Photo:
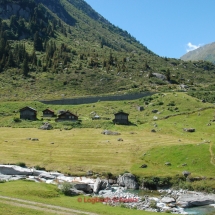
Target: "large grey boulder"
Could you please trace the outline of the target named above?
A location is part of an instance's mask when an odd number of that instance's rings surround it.
[[[98,193],[100,189],[101,185],[102,182],[100,178],[97,178],[95,184],[94,182],[94,187],[93,191],[94,193]]]
[[[74,189],[81,191],[79,190],[89,193],[93,192],[92,191],[92,189],[90,185],[85,183],[76,183],[75,185],[74,183],[74,187],[73,185]]]
[[[215,194],[206,194],[195,192],[188,192],[190,193],[182,194],[177,200],[177,204],[182,207],[186,208],[187,207],[202,206],[206,205],[213,204],[215,203]]]
[[[138,182],[137,184],[136,178],[133,174],[129,173],[127,173],[123,174],[121,177],[121,175],[118,177],[117,182],[120,186],[127,187],[129,189],[138,189],[139,187]]]
[[[163,197],[161,200],[161,202],[169,204],[168,203],[176,202],[175,201],[175,199],[171,197]]]
[[[53,180],[57,177],[46,172],[44,172],[40,174],[39,177],[40,178],[42,178],[48,180]]]
[[[163,81],[167,81],[167,77],[165,75],[158,73],[152,73],[153,76]]]
[[[111,188],[111,187],[108,180],[103,180],[101,181],[100,190],[106,190]]]
[[[31,170],[27,168],[22,167],[14,165],[0,165],[0,173],[6,175],[32,175],[32,170]]]
[[[40,129],[45,130],[49,130],[53,129],[52,125],[48,122],[45,122],[40,128]]]
[[[108,130],[103,130],[105,131],[101,132],[101,134],[108,135],[120,135],[120,133],[118,132],[116,132]]]

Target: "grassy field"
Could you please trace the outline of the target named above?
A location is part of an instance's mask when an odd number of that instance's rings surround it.
[[[128,209],[120,207],[112,207],[98,203],[94,204],[81,202],[78,201],[78,198],[80,198],[84,201],[84,196],[74,197],[68,197],[60,193],[57,189],[55,185],[50,185],[43,183],[37,183],[26,181],[14,181],[12,182],[4,183],[0,183],[0,194],[12,197],[20,198],[43,203],[47,204],[56,205],[69,208],[76,209],[84,211],[92,212],[104,215],[119,215],[123,214],[128,215],[138,215],[143,214],[141,215],[155,214],[149,212],[134,210],[136,209]],[[2,207],[7,207],[3,205]],[[41,212],[37,214],[42,214]],[[33,214],[35,213],[30,213]],[[161,213],[164,214],[166,213]]]
[[[86,171],[91,170],[104,174],[108,172],[115,174],[123,173],[125,171],[130,171],[142,177],[155,175],[160,176],[175,176],[185,170],[191,171],[193,176],[214,176],[214,144],[215,138],[214,134],[215,118],[213,105],[209,103],[204,103],[183,93],[170,93],[168,94],[156,94],[152,96],[132,101],[106,102],[98,102],[93,104],[68,106],[51,106],[50,108],[56,111],[60,109],[68,109],[77,114],[81,120],[81,124],[76,124],[67,122],[61,123],[57,123],[51,118],[49,122],[53,125],[55,129],[48,131],[43,131],[38,129],[46,119],[41,118],[41,111],[48,106],[38,102],[12,102],[2,103],[0,107],[0,112],[3,116],[0,120],[1,129],[0,144],[1,149],[0,154],[0,163],[11,163],[24,162],[29,166],[34,166],[38,165],[44,167],[48,170],[54,170],[72,174],[79,174],[84,175]],[[114,125],[111,120],[92,120],[90,112],[94,112],[102,117],[113,118],[113,113],[121,109],[130,114],[129,119],[132,124],[128,126]],[[38,112],[38,120],[34,122],[22,120],[21,122],[14,122],[13,119],[19,117],[18,112],[19,108],[27,105],[37,108]],[[100,133],[105,129],[120,132],[120,136],[107,136]],[[196,132],[191,133],[183,131],[183,128],[195,128]],[[145,109],[141,112],[137,111],[136,106],[142,104]],[[145,163],[149,166],[145,170],[139,167]],[[30,138],[38,138],[40,141],[32,141],[27,139]],[[172,166],[165,166],[165,162],[171,162]],[[159,113],[152,113],[156,109]],[[124,141],[117,141],[121,137]],[[153,128],[156,132],[150,132]],[[181,166],[186,163],[188,166]],[[157,117],[156,121],[153,116]]]

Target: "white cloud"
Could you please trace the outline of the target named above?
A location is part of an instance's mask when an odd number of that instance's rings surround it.
[[[187,52],[192,51],[200,47],[201,45],[202,44],[196,45],[195,45],[190,42],[187,44],[186,52],[187,50]]]

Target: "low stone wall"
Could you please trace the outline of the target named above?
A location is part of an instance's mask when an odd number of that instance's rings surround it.
[[[131,94],[122,95],[106,96],[98,96],[84,97],[67,99],[53,100],[45,100],[39,101],[45,104],[60,105],[72,105],[85,104],[94,103],[100,101],[112,101],[129,100],[133,100],[148,96],[150,96],[154,94],[153,92],[141,92],[143,93]]]

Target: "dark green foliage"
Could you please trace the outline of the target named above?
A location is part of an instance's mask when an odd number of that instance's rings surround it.
[[[2,2],[2,8],[11,3],[20,5],[24,11],[28,6],[30,13],[24,16],[16,14],[8,15],[8,19],[0,20],[0,73],[16,71],[16,75],[24,74],[27,78],[35,77],[35,84],[40,84],[40,89],[47,91],[71,90],[74,95],[106,93],[121,91],[138,92],[148,90],[160,90],[167,91],[170,89],[177,89],[176,84],[190,84],[195,85],[196,83],[207,84],[215,78],[215,66],[207,62],[184,62],[180,60],[157,56],[140,43],[127,32],[120,29],[110,23],[93,10],[86,2],[78,0],[68,1],[64,0],[58,1],[33,0],[29,1],[25,0],[6,0]],[[168,87],[168,83],[152,76],[153,72],[157,72],[166,75],[172,86]],[[51,1],[52,6],[51,11],[46,7]]]
[[[16,164],[16,165],[22,167],[26,167],[26,164],[23,162],[19,162],[17,163]]]
[[[38,32],[36,32],[34,36],[34,49],[37,51],[42,51],[43,50],[43,46],[41,37],[40,37]]]
[[[29,70],[28,62],[26,58],[23,62],[22,68],[23,74],[24,76],[28,76]]]

